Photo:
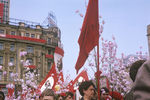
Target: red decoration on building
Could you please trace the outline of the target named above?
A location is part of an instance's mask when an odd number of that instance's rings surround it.
[[[63,49],[62,49],[58,47],[55,48],[55,53],[57,53],[61,55],[62,56],[64,56],[64,52]]]
[[[42,43],[46,43],[46,40],[33,38],[20,36],[16,35],[9,35],[7,33],[5,37],[8,38],[14,39],[25,40],[29,41]]]
[[[3,14],[4,4],[2,3],[0,3],[0,23],[4,22],[3,21]]]
[[[45,57],[48,58],[52,58],[52,60],[54,56],[52,55],[46,54]]]

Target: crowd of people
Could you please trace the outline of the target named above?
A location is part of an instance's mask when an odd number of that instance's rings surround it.
[[[39,98],[39,100],[74,100],[74,94],[71,92],[67,92],[64,94],[58,94],[56,95],[52,89],[45,89],[42,93]]]
[[[130,91],[130,92],[125,95],[125,97],[124,97],[119,93],[115,91],[109,91],[109,89],[105,87],[101,88],[100,91],[100,98],[101,96],[100,100],[150,100],[150,60],[139,60],[137,61],[136,61],[132,64],[131,64],[129,72],[129,75],[133,82],[133,83],[132,87],[133,86]],[[85,81],[84,83],[83,81],[79,87],[80,95],[81,93],[82,97],[81,100],[98,100],[97,97],[97,95],[95,95],[96,91],[95,92],[95,87],[93,83],[89,81]]]
[[[100,100],[150,100],[150,61],[148,60],[139,60],[135,62],[130,66],[129,75],[130,77],[133,81],[133,86],[130,91],[130,92],[125,95],[125,97],[122,96],[119,92],[115,91],[113,91],[105,87],[101,87],[103,88],[99,89],[100,93]],[[80,100],[98,100],[98,96],[97,89],[94,83],[90,80],[86,81],[84,81],[80,83],[79,87],[79,91],[81,96]],[[71,92],[67,92],[62,94],[55,94],[53,90],[51,89],[45,89],[41,94],[38,99],[34,99],[37,100],[76,100],[75,93]],[[5,100],[5,96],[3,92],[1,90],[0,92],[0,100]]]

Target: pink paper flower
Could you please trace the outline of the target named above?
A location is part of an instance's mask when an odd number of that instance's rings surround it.
[[[6,75],[8,73],[5,71],[4,70],[3,75]]]
[[[1,71],[2,67],[0,64],[0,69]]]

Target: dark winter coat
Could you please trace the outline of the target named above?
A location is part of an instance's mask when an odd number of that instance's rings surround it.
[[[133,93],[134,100],[150,100],[150,60],[147,60],[140,68],[138,71],[137,75],[135,80],[133,90],[134,88]]]

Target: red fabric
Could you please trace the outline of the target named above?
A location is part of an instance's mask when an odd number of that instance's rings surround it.
[[[98,44],[99,36],[99,19],[98,15],[99,17],[98,12],[98,0],[89,0],[89,2],[86,13],[82,27],[80,35],[78,42],[80,47],[80,50],[78,58],[76,63],[75,68],[78,74],[79,69],[83,66],[87,58],[90,51]]]
[[[83,77],[84,80],[89,80],[86,70],[83,70],[75,79],[72,83],[74,85],[77,81],[78,83],[78,79],[81,77]]]
[[[112,95],[114,99],[117,100],[123,100],[123,96],[119,93],[115,91],[112,92],[112,91],[109,93],[112,98]]]
[[[48,54],[46,54],[46,58],[53,58],[55,56]]]
[[[12,96],[14,92],[14,88],[8,88],[8,97],[11,97]]]
[[[46,43],[46,40],[33,38],[20,36],[14,35],[8,35],[7,33],[6,38],[11,38],[15,39],[24,40],[36,42],[42,43]]]
[[[64,92],[59,94],[64,97],[66,96],[66,93],[65,94]]]
[[[55,68],[55,64],[53,63],[52,67],[44,79],[43,79],[39,85],[39,88],[41,88],[44,84],[47,79],[52,76],[53,73],[54,77],[53,75],[54,80],[54,84],[52,88],[53,90],[54,88],[54,87],[57,81],[58,81],[57,77],[57,73]]]
[[[106,76],[106,81],[107,87],[110,91],[110,87],[108,78]]]
[[[70,81],[67,87],[68,90],[69,88],[69,91],[75,93],[74,86],[75,83],[79,81],[77,80],[81,77],[85,78],[83,79],[85,80],[89,80],[86,70],[84,70],[73,80],[75,81],[72,80]]]
[[[75,91],[73,85],[73,81],[71,80],[68,85],[67,88],[68,90],[69,88],[69,91],[74,93]]]
[[[3,14],[4,4],[2,3],[0,3],[0,19],[1,17],[0,21],[2,24],[3,20]]]
[[[35,69],[37,67],[34,65],[28,65],[30,66],[26,66],[32,69]]]
[[[55,85],[61,85],[59,86],[63,87],[64,78],[63,77],[63,72],[61,71],[57,76],[57,81]],[[61,82],[60,83],[60,81],[61,81]],[[54,85],[54,87],[55,87],[55,86]],[[56,90],[55,91],[56,93]]]
[[[55,48],[55,53],[57,53],[61,55],[62,56],[64,56],[64,52],[63,49],[62,49],[58,47]]]
[[[109,97],[107,97],[103,100],[113,100]]]
[[[63,82],[64,82],[63,74],[62,70],[58,75],[59,78],[60,76],[60,80]]]

